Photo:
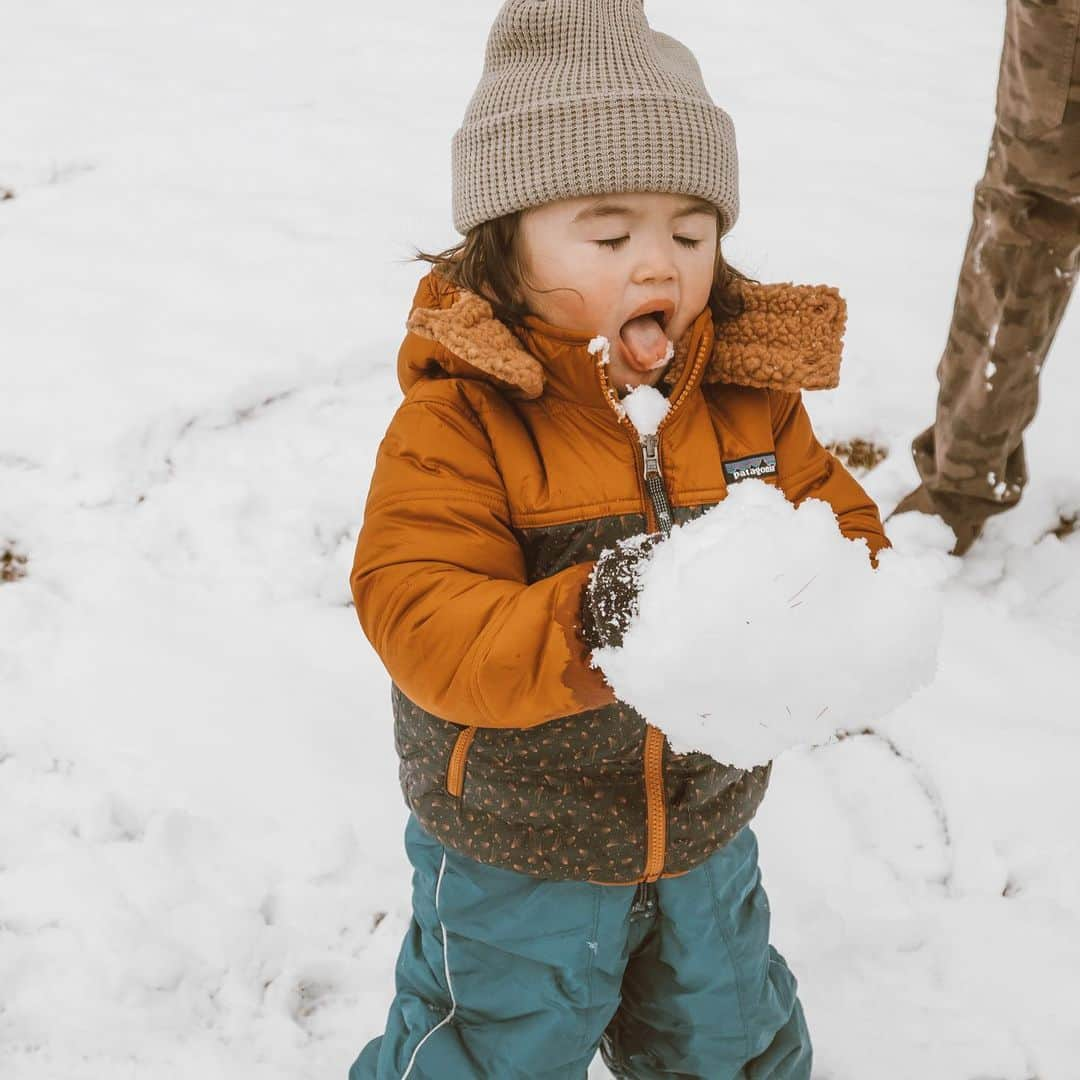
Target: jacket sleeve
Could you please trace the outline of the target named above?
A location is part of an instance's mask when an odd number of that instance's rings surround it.
[[[800,393],[770,392],[774,438],[778,468],[778,482],[788,499],[797,505],[808,497],[831,503],[843,535],[851,539],[865,539],[875,562],[877,553],[890,545],[883,528],[877,506],[842,464],[817,441]]]
[[[487,727],[527,727],[609,703],[615,699],[599,672],[588,666],[587,648],[578,633],[582,591],[594,564],[584,563],[528,585],[524,554],[512,530],[506,492],[487,436],[469,405],[420,399],[402,404],[380,446],[350,579],[361,626],[403,694],[432,714],[454,723]]]

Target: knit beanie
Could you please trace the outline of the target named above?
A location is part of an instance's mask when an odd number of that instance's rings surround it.
[[[736,146],[732,119],[711,100],[694,55],[677,40],[649,28],[642,0],[505,0],[488,38],[483,75],[452,143],[453,207],[455,226],[463,235],[476,225],[519,210],[565,198],[621,192],[665,192],[698,196],[719,208],[723,235],[735,224],[739,208]]]

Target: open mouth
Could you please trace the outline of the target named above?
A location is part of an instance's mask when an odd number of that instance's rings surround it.
[[[660,304],[654,306],[644,306],[632,315],[623,325],[620,331],[620,337],[630,364],[641,371],[652,370],[667,362],[671,356],[671,343],[667,335],[666,330],[674,314],[674,305]]]
[[[672,300],[665,298],[658,298],[643,303],[631,312],[627,320],[628,323],[639,318],[650,318],[657,322],[661,329],[665,330],[674,316],[676,306]]]
[[[655,320],[661,328],[665,330],[670,318],[669,314],[665,310],[657,309],[656,310],[645,312],[643,316]]]

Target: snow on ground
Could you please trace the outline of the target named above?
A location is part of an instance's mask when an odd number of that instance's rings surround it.
[[[409,248],[449,243],[449,140],[475,82],[494,3],[382,5],[198,0],[179,6],[46,0],[5,10],[0,45],[0,187],[15,193],[0,203],[0,545],[13,551],[0,586],[0,1061],[12,1079],[341,1077],[361,1044],[381,1028],[409,899],[386,679],[348,608],[346,574],[375,447],[397,399],[393,361],[417,273]],[[1080,1044],[1071,1001],[1080,960],[1080,873],[1075,856],[1080,537],[1046,537],[1059,512],[1080,508],[1075,426],[1080,328],[1067,318],[1044,380],[1043,406],[1028,443],[1033,484],[1019,510],[998,520],[945,587],[945,632],[939,678],[870,733],[781,758],[757,824],[777,943],[800,978],[823,1080],[1073,1080]],[[676,0],[649,5],[655,24],[694,45],[715,96],[733,112],[740,139],[744,211],[726,252],[736,265],[761,279],[835,283],[852,307],[842,388],[809,404],[824,439],[872,438],[892,451],[866,482],[887,511],[913,482],[906,444],[933,413],[934,376],[991,121],[1003,6],[921,0],[867,17],[855,0],[762,4]],[[892,530],[937,558],[941,534],[917,521]]]

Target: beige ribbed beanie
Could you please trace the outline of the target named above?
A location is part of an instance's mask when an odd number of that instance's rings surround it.
[[[564,198],[628,191],[659,191],[698,196],[718,206],[726,233],[735,223],[739,208],[736,146],[732,120],[710,98],[694,55],[675,38],[650,30],[641,0],[507,0],[497,15],[488,40],[483,75],[452,145],[454,227],[463,234],[475,225],[518,210]]]

